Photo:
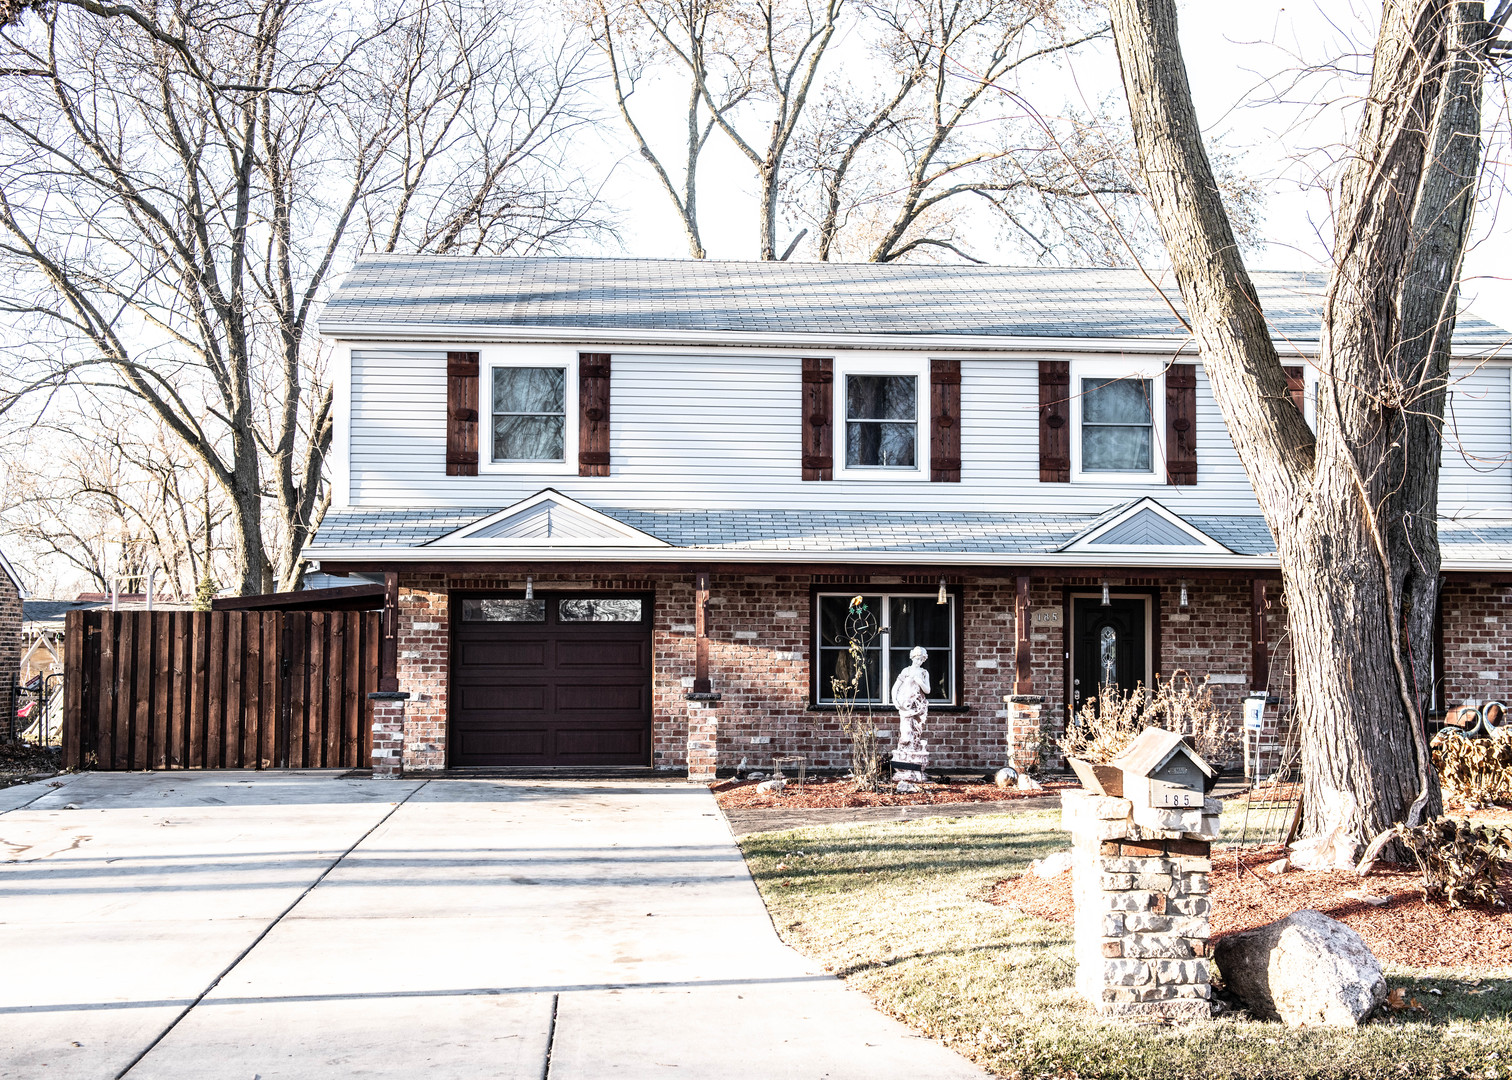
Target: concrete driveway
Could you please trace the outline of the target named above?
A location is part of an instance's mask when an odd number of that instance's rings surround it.
[[[780,943],[708,790],[681,782],[385,781],[342,779],[330,773],[90,774],[0,792],[0,1077],[271,1080],[284,1077],[577,1078],[985,1078],[985,1072],[873,1010],[867,1001]]]

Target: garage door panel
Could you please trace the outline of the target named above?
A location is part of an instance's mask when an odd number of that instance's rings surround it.
[[[557,641],[557,666],[563,668],[586,669],[603,669],[623,667],[637,669],[644,667],[647,661],[648,643],[642,640],[615,640],[605,641],[561,639]]]
[[[449,763],[454,766],[542,765],[649,765],[651,760],[651,628],[649,622],[581,621],[560,617],[560,596],[545,598],[545,622],[463,621],[455,617],[464,604],[453,602],[453,650]],[[643,612],[654,610],[649,596],[641,595]],[[593,600],[617,594],[593,594]]]
[[[578,712],[586,711],[639,713],[644,710],[647,702],[647,689],[642,681],[633,683],[583,685],[579,684],[561,684],[556,687],[556,705],[558,710]]]
[[[546,641],[469,641],[463,640],[458,643],[457,655],[459,664],[464,667],[519,667],[543,669],[547,662],[548,650]]]
[[[580,728],[568,726],[556,728],[556,751],[562,756],[585,760],[599,756],[638,758],[644,756],[645,736],[644,729],[638,726]]]
[[[502,682],[494,685],[482,684],[463,686],[458,694],[458,707],[464,712],[474,713],[487,710],[540,712],[548,707],[548,687],[544,685],[509,684]]]
[[[546,756],[549,731],[543,727],[528,728],[473,730],[463,728],[456,733],[458,744],[454,751],[454,755],[470,760],[500,756],[542,758]]]

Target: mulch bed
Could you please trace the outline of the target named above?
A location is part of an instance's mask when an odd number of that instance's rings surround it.
[[[51,775],[59,770],[61,751],[57,748],[46,748],[24,743],[0,743],[0,787],[4,787],[43,775]]]
[[[900,794],[890,784],[877,792],[858,792],[855,780],[830,777],[810,777],[801,788],[789,777],[788,787],[780,794],[760,794],[756,793],[757,781],[735,780],[717,782],[710,787],[723,809],[811,809],[922,805],[949,803],[1013,801],[1031,797],[1057,794],[1061,789],[1076,786],[1070,782],[1048,781],[1040,791],[1003,790],[981,779],[953,779],[948,782],[921,784],[917,792]]]
[[[1215,847],[1210,884],[1212,938],[1262,926],[1305,908],[1320,911],[1360,932],[1379,961],[1415,967],[1454,966],[1512,966],[1512,911],[1480,907],[1453,910],[1441,901],[1425,902],[1420,889],[1421,878],[1415,868],[1384,865],[1363,880],[1351,871],[1267,873],[1266,866],[1282,856],[1281,848],[1249,849]],[[996,883],[987,900],[1048,920],[1070,923],[1073,919],[1072,876],[1068,871],[1047,881],[1028,873]],[[1364,903],[1363,894],[1390,898],[1384,907]],[[1504,895],[1512,902],[1512,887],[1503,884]]]

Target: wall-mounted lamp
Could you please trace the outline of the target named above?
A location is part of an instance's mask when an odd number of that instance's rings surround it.
[[[939,583],[937,598],[937,605],[943,605],[947,604],[949,599],[947,589],[945,578],[942,576]]]
[[[1179,598],[1179,606],[1182,610],[1188,608],[1189,604],[1188,587],[1186,583],[1182,582],[1181,584]]]
[[[531,600],[534,598],[533,585],[533,576],[527,575],[525,586],[525,600]]]
[[[1101,606],[1106,607],[1111,606],[1110,589],[1108,584],[1105,580],[1102,584]]]

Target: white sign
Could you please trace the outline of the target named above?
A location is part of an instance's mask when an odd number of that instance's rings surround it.
[[[1062,610],[1058,608],[1038,609],[1032,613],[1031,622],[1033,626],[1061,626],[1063,617]]]

